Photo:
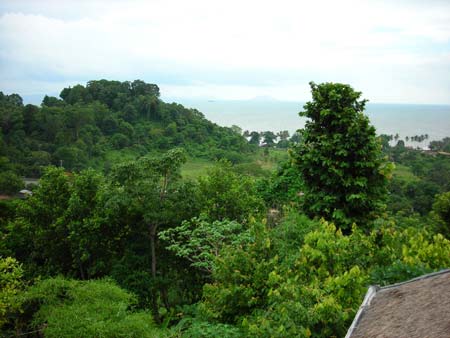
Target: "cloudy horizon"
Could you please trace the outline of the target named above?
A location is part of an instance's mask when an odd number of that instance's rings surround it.
[[[310,99],[309,82],[341,82],[350,84],[372,102],[399,103],[450,104],[450,3],[446,1],[364,1],[346,0],[337,2],[323,0],[312,3],[300,1],[247,1],[240,3],[234,0],[223,2],[200,0],[186,1],[57,1],[53,0],[33,1],[0,1],[0,90],[6,93],[17,93],[28,98],[59,94],[62,88],[95,79],[126,80],[142,79],[147,82],[159,84],[163,98],[240,100],[258,97],[270,97],[278,100],[305,101]]]

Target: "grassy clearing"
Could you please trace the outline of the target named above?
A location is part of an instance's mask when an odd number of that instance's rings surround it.
[[[420,181],[420,178],[414,175],[409,167],[400,164],[396,164],[396,166],[393,174],[396,179],[403,181],[406,183],[416,182]]]
[[[214,166],[214,161],[198,158],[189,158],[187,162],[182,166],[181,170],[181,174],[183,178],[190,179],[194,179],[206,174],[208,169]]]
[[[237,164],[235,166],[236,171],[243,174],[255,177],[266,177],[270,175],[270,173],[274,171],[281,162],[287,160],[288,155],[286,150],[276,149],[270,149],[268,154],[264,154],[264,149],[259,149],[257,153],[248,156],[245,162]],[[214,166],[214,161],[200,158],[189,158],[186,164],[182,165],[181,172],[183,178],[190,179],[194,179],[207,174],[208,169]]]
[[[253,162],[260,166],[263,170],[271,172],[277,169],[278,165],[282,162],[288,160],[288,154],[286,150],[282,149],[270,149],[268,155],[264,154],[264,150],[262,149],[256,153],[250,161]]]
[[[287,151],[282,149],[270,149],[268,154],[264,154],[264,149],[258,149],[257,153],[250,154],[246,157],[245,161],[235,165],[236,172],[255,177],[266,177],[277,168],[280,163],[288,159]],[[130,148],[126,148],[119,150],[109,150],[104,154],[102,159],[98,158],[90,163],[90,167],[100,170],[107,170],[117,164],[122,162],[134,160],[142,156],[138,151]],[[186,179],[195,179],[202,175],[206,175],[209,168],[213,167],[215,163],[213,160],[202,158],[196,158],[190,157],[181,169],[182,177]],[[155,152],[154,156],[158,156]]]

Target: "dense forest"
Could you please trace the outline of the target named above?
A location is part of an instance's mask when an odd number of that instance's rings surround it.
[[[159,99],[159,87],[142,81],[125,82],[101,80],[88,82],[86,87],[80,85],[63,89],[60,95],[61,99],[45,96],[40,107],[30,104],[24,106],[21,98],[18,94],[6,95],[0,93],[0,107],[2,169],[7,168],[23,176],[38,177],[42,174],[41,168],[48,165],[62,166],[70,171],[77,171],[91,167],[108,170],[114,161],[110,156],[112,151],[125,149],[134,156],[160,152],[182,145],[190,155],[215,159],[225,158],[233,162],[241,160],[244,153],[254,150],[241,135],[237,135],[231,128],[224,128],[210,122],[199,112],[174,103],[168,104]]]
[[[344,337],[369,285],[395,283],[450,266],[450,138],[430,143],[430,151],[405,147],[404,141],[389,135],[378,135],[364,112],[365,99],[348,85],[329,83],[311,85],[312,99],[299,115],[309,118],[304,128],[291,136],[285,131],[242,131],[239,127],[225,128],[210,122],[198,111],[160,100],[158,86],[141,81],[123,82],[102,80],[63,89],[59,98],[46,96],[40,106],[24,105],[19,94],[0,95],[0,191],[5,198],[0,201],[0,327],[6,337]],[[25,198],[10,198],[24,187],[23,176],[39,178],[39,184],[28,187],[32,192]],[[188,161],[206,164],[200,175],[186,175],[184,169]]]

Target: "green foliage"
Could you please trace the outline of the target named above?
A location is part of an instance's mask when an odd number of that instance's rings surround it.
[[[183,178],[188,179],[195,179],[199,177],[199,176],[206,175],[208,169],[209,169],[214,166],[214,162],[210,160],[204,159],[199,159],[189,158],[185,164],[181,167],[181,174]]]
[[[10,95],[0,94],[0,156],[8,157],[14,166],[10,169],[18,174],[26,176],[40,176],[41,170],[40,165],[62,165],[69,171],[79,171],[90,166],[109,169],[105,158],[108,151],[115,150],[124,151],[128,148],[138,147],[145,151],[139,155],[150,152],[162,152],[177,146],[184,146],[191,156],[207,158],[211,160],[224,158],[236,163],[244,160],[243,154],[252,152],[254,148],[241,135],[230,128],[221,127],[209,121],[199,112],[174,103],[169,104],[159,100],[159,86],[141,81],[125,82],[101,80],[88,82],[86,86],[79,85],[63,89],[61,93],[62,100],[46,96],[41,107],[31,105],[23,106],[21,97],[16,94]]]
[[[22,179],[16,175],[13,171],[4,171],[0,173],[0,194],[12,195],[16,194],[24,187],[24,183]]]
[[[271,147],[275,145],[275,141],[277,137],[272,131],[266,131],[262,133],[261,133],[263,137],[263,142],[267,147]]]
[[[239,338],[243,336],[242,330],[235,326],[226,324],[214,323],[192,319],[190,318],[185,318],[175,327],[174,331],[180,334],[184,338],[214,338],[218,337],[225,338]]]
[[[155,288],[156,281],[152,276],[149,266],[151,265],[147,247],[145,247],[146,251],[142,248],[130,245],[130,248],[126,249],[124,253],[119,257],[115,257],[111,265],[109,276],[115,280],[120,286],[136,295],[138,300],[137,307],[145,309],[148,308],[152,300],[152,292]]]
[[[235,165],[233,169],[237,174],[249,176],[254,177],[266,177],[270,176],[270,172],[262,167],[262,165],[256,162],[248,162],[246,163],[240,163]]]
[[[64,215],[67,209],[70,196],[70,179],[61,168],[49,167],[45,172],[38,187],[34,191],[32,196],[18,204],[17,217],[10,226],[9,235],[7,239],[11,248],[16,252],[16,257],[25,264],[29,264],[41,266],[42,271],[66,272],[71,270],[71,257],[69,249],[68,251],[67,225],[64,220]]]
[[[20,304],[17,299],[17,295],[21,293],[24,288],[23,274],[23,270],[20,264],[14,258],[8,257],[0,257],[0,330],[7,323],[11,314],[20,309]]]
[[[225,220],[223,219],[235,220],[239,222],[244,222],[249,219],[249,216],[259,214],[262,209],[262,201],[257,195],[254,181],[249,177],[237,174],[233,171],[231,163],[224,161],[216,163],[216,166],[208,171],[208,175],[199,178],[199,186],[202,209],[201,210],[209,219],[214,220]]]
[[[234,324],[239,322],[241,316],[247,315],[260,307],[265,303],[265,299],[267,295],[267,277],[277,264],[277,259],[271,257],[271,243],[264,225],[256,223],[251,226],[250,233],[252,240],[237,247],[229,246],[223,249],[215,264],[215,268],[213,272],[213,283],[204,285],[203,296],[203,302],[200,307],[207,317],[220,321],[224,323]]]
[[[367,251],[371,244],[361,234],[356,232],[350,236],[345,236],[332,225],[325,222],[318,229],[311,232],[304,238],[304,242],[293,265],[287,265],[281,264],[268,275],[268,292],[267,307],[264,311],[256,312],[249,318],[243,322],[250,335],[282,337],[306,337],[312,334],[316,337],[343,336],[359,305],[360,301],[366,290],[364,286],[367,280],[362,269],[366,263],[360,253]]]
[[[250,136],[249,143],[254,145],[258,145],[259,146],[261,138],[261,137],[260,133],[256,132],[257,131],[252,131],[249,136]]]
[[[183,220],[189,219],[198,214],[198,193],[195,185],[189,182],[180,182],[180,167],[185,161],[185,153],[180,149],[174,149],[158,157],[143,157],[136,161],[132,161],[120,164],[112,169],[110,180],[104,195],[104,208],[100,214],[102,223],[119,230],[120,236],[118,253],[127,255],[122,259],[117,259],[113,266],[113,274],[118,277],[119,283],[136,292],[140,297],[141,304],[147,305],[150,301],[155,316],[159,316],[159,308],[163,306],[167,311],[170,306],[169,290],[177,289],[178,285],[172,282],[173,277],[180,278],[177,273],[184,273],[184,266],[179,268],[177,259],[169,254],[159,242],[158,234],[162,230],[180,225]],[[132,258],[143,254],[146,258],[134,263]],[[182,285],[176,292],[183,293],[186,286]],[[133,273],[128,275],[124,269],[133,269]],[[147,286],[143,281],[151,281]],[[184,302],[181,298],[176,302]],[[143,277],[142,281],[135,280]]]
[[[107,178],[94,170],[86,170],[76,174],[66,174],[62,168],[49,167],[31,197],[19,202],[15,218],[9,223],[2,224],[1,234],[5,241],[1,248],[2,253],[12,254],[24,263],[31,276],[63,274],[67,276],[85,279],[112,275],[119,283],[139,296],[139,306],[147,306],[151,303],[163,302],[165,307],[170,308],[170,297],[176,304],[198,297],[198,290],[188,285],[190,281],[186,277],[186,284],[169,282],[174,278],[180,279],[190,269],[188,264],[165,250],[158,240],[157,231],[180,225],[182,221],[199,214],[197,186],[189,181],[180,182],[179,170],[185,159],[185,153],[180,149],[174,149],[157,158],[149,156],[115,166]],[[169,295],[168,288],[174,289],[177,294]],[[191,279],[196,280],[198,274],[194,271]]]
[[[444,224],[442,228],[442,233],[448,238],[450,238],[450,192],[447,192],[436,196],[435,201],[433,205],[433,210],[436,215],[441,219]]]
[[[389,186],[389,192],[388,211],[395,213],[399,212],[410,215],[417,213],[423,216],[428,215],[431,210],[436,194],[441,194],[450,190],[450,157],[431,152],[397,146],[393,147],[387,147],[384,151],[392,160],[396,161],[396,168],[392,179]]]
[[[431,141],[429,147],[431,150],[435,151],[439,151],[450,152],[450,137],[446,137],[440,141]]]
[[[136,300],[132,295],[121,289],[109,280],[101,280],[85,282],[65,279],[58,277],[51,279],[43,280],[31,287],[20,297],[24,311],[24,316],[32,314],[32,321],[26,329],[40,330],[46,337],[160,337],[164,336],[162,331],[155,328],[150,313],[132,311],[132,307]]]
[[[291,212],[279,225],[271,229],[259,226],[253,228],[254,239],[243,246],[225,246],[216,263],[212,282],[204,286],[203,300],[199,307],[204,318],[223,323],[234,324],[244,330],[246,336],[269,337],[319,337],[344,336],[357,310],[369,284],[389,284],[412,278],[425,273],[442,269],[450,265],[450,241],[421,227],[412,227],[389,221],[378,221],[378,228],[367,234],[354,225],[351,233],[345,236],[332,223],[312,221],[303,216],[298,216]]]
[[[95,218],[96,207],[99,203],[99,193],[104,185],[104,177],[94,170],[90,169],[75,175],[70,187],[70,197],[68,201],[67,208],[60,222],[64,223],[67,229],[67,235],[68,245],[72,260],[72,270],[78,269],[81,278],[85,278],[91,275],[95,275],[95,261],[101,257],[104,245],[100,244],[105,241],[105,235],[107,228],[99,229],[99,225]]]
[[[313,101],[305,105],[303,116],[311,118],[305,129],[289,138],[289,133],[245,132],[246,141],[238,127],[222,128],[206,120],[199,111],[159,100],[159,87],[141,81],[127,82],[101,80],[64,89],[60,98],[45,97],[42,106],[24,105],[19,95],[0,95],[0,182],[14,183],[13,174],[43,176],[29,199],[1,202],[0,207],[0,255],[13,257],[0,260],[0,322],[11,336],[36,331],[34,336],[65,337],[153,336],[218,337],[320,337],[343,336],[369,284],[390,284],[450,266],[450,243],[448,239],[448,200],[450,161],[442,154],[408,149],[400,142],[393,148],[388,143],[395,138],[387,135],[381,137],[384,153],[398,164],[390,185],[389,217],[385,214],[368,225],[382,208],[387,179],[392,169],[381,156],[379,141],[363,112],[365,103],[351,87],[338,84],[312,85]],[[170,333],[155,328],[148,309],[153,311],[153,320],[165,327],[175,324]],[[296,143],[290,161],[283,147]],[[83,170],[87,165],[105,169],[106,176],[95,170]],[[59,274],[88,281],[67,280],[61,277],[44,279]],[[93,280],[107,275],[126,290],[121,290],[110,280]],[[26,277],[37,283],[25,292]],[[67,169],[51,167],[43,169],[48,164],[61,164]],[[264,219],[264,202],[271,210]],[[322,216],[329,221],[313,219],[309,216]],[[187,180],[201,175],[197,183]],[[269,146],[258,149],[261,140]],[[257,182],[245,175],[261,177]],[[308,215],[298,212],[303,206]],[[266,174],[275,169],[271,177]]]
[[[264,179],[259,181],[257,186],[259,194],[262,196],[266,204],[267,205],[273,208],[280,208],[284,205],[291,205],[299,207],[303,191],[303,185],[297,169],[290,161],[285,161],[280,164],[276,171],[274,171],[269,179]]]
[[[142,223],[141,227],[152,223],[159,224],[164,224],[171,223],[174,217],[181,217],[180,221],[185,219],[183,213],[187,208],[174,207],[176,203],[184,203],[179,198],[184,198],[188,184],[184,188],[177,185],[180,175],[179,171],[181,166],[185,161],[185,153],[180,149],[174,149],[157,158],[148,156],[143,157],[136,161],[130,161],[116,166],[112,170],[106,198],[108,198],[109,215],[118,219],[123,219],[138,227],[140,226],[132,221],[137,218]]]
[[[370,272],[372,283],[381,285],[390,284],[410,279],[426,273],[446,268],[450,263],[450,241],[446,240],[441,234],[435,234],[423,226],[419,227],[397,227],[395,223],[387,223],[373,233],[377,246],[377,251],[373,254],[374,260]]]
[[[305,110],[300,115],[309,118],[302,133],[302,142],[292,149],[291,154],[300,172],[304,185],[304,197],[303,206],[308,215],[323,217],[334,222],[348,231],[352,222],[364,225],[383,205],[383,201],[387,193],[386,185],[391,169],[391,165],[385,162],[381,155],[381,147],[375,135],[375,128],[369,125],[369,120],[363,113],[366,100],[359,100],[361,93],[355,91],[348,85],[328,83],[318,85],[311,83],[313,101],[309,102],[304,106]]]
[[[309,233],[318,229],[320,225],[318,221],[314,221],[310,219],[303,214],[299,214],[296,210],[288,210],[286,214],[279,224],[276,225],[271,231],[270,235],[272,246],[280,259],[288,264],[293,263],[297,258],[299,251],[299,247],[303,245],[305,238]]]
[[[6,242],[9,249],[14,252],[16,257],[26,265],[30,273],[49,275],[60,273],[83,278],[101,275],[104,270],[104,261],[108,261],[121,236],[121,230],[103,223],[100,213],[101,209],[99,197],[103,194],[104,180],[103,176],[92,170],[83,171],[74,175],[68,175],[60,168],[48,167],[38,185],[33,191],[33,195],[25,200],[18,202],[16,217],[7,227],[6,236]]]
[[[204,217],[194,218],[189,221],[185,221],[178,227],[168,229],[160,233],[158,236],[169,244],[166,249],[174,252],[177,256],[182,257],[191,262],[191,266],[198,268],[208,273],[213,271],[215,258],[219,256],[223,247],[227,245],[238,246],[249,240],[248,236],[248,232],[245,232],[245,227],[239,223],[227,220],[210,222]]]

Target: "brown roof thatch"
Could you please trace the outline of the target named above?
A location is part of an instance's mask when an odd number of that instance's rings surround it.
[[[381,288],[371,287],[346,337],[350,338],[388,338],[392,337],[399,338],[450,337],[450,270],[445,270],[420,277],[407,282]]]

